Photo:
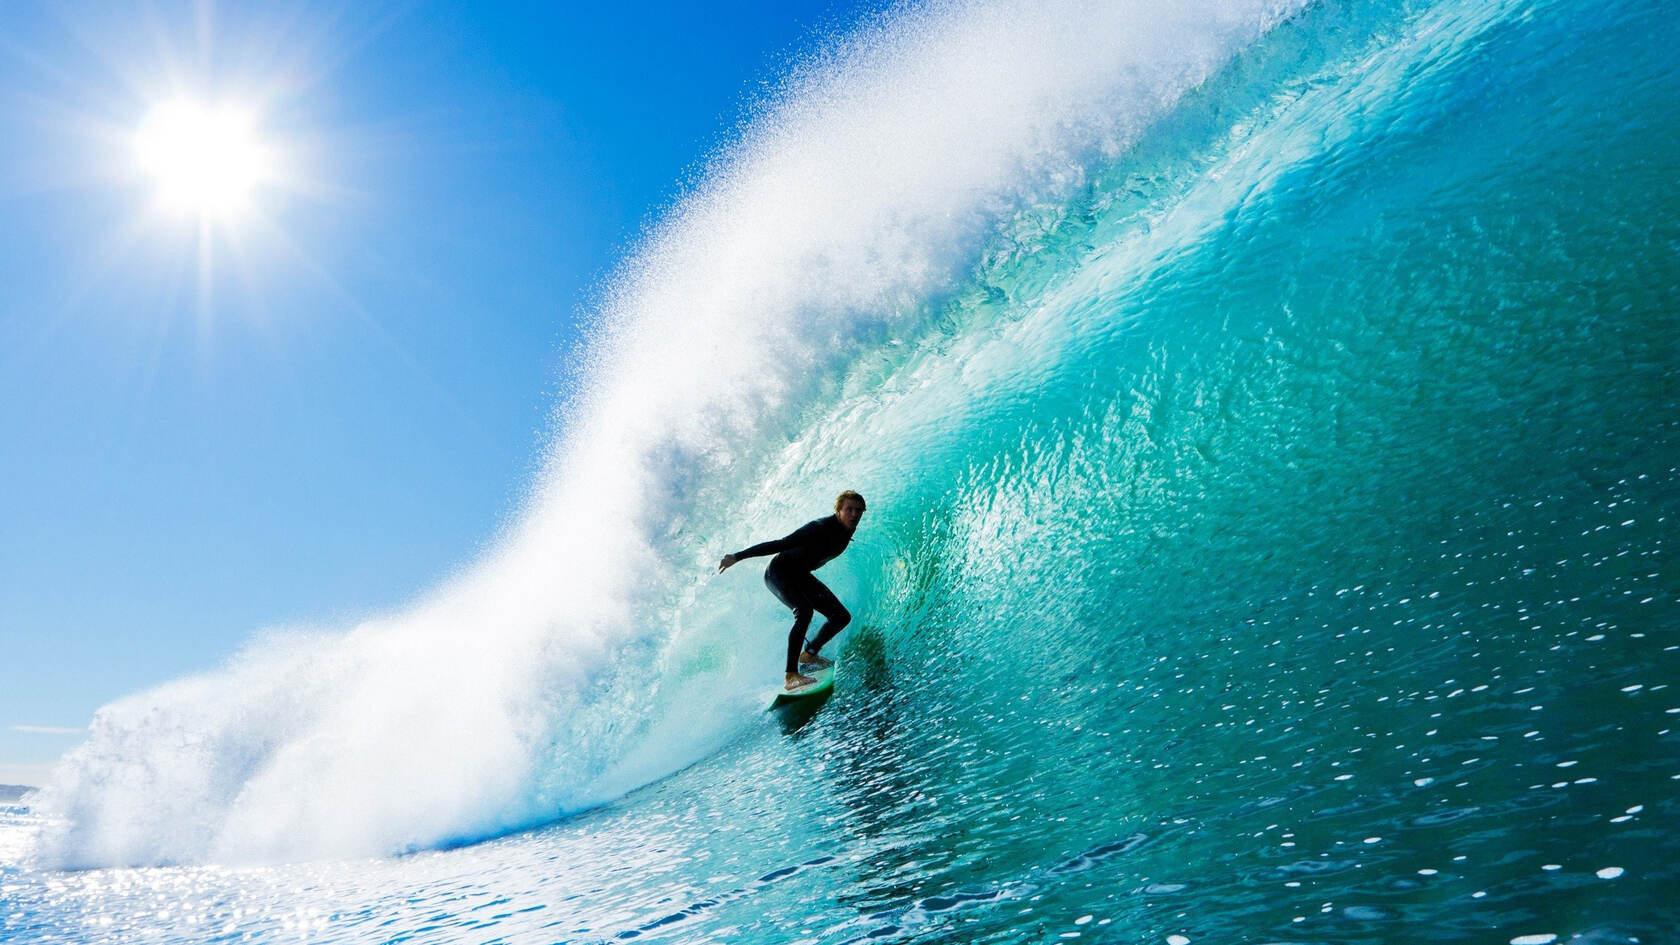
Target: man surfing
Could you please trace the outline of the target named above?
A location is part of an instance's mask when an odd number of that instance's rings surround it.
[[[803,665],[818,670],[833,664],[820,656],[820,649],[849,623],[851,615],[828,588],[811,573],[845,551],[867,507],[864,498],[855,491],[846,490],[836,498],[834,515],[811,521],[784,538],[763,542],[720,559],[719,574],[743,559],[775,554],[764,573],[765,583],[778,599],[793,611],[794,620],[788,639],[785,679],[785,688],[790,691],[815,684],[817,680],[799,672]],[[822,613],[826,622],[809,645],[804,638],[814,612]]]

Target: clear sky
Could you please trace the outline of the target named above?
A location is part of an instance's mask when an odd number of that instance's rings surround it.
[[[0,782],[36,784],[103,702],[221,662],[263,626],[335,626],[404,603],[474,557],[513,514],[540,458],[580,313],[630,244],[791,61],[878,4],[827,0],[596,4],[57,2],[0,5],[0,635]]]

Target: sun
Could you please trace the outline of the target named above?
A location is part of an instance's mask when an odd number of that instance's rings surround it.
[[[274,178],[273,158],[258,134],[256,116],[251,109],[179,99],[158,104],[146,115],[134,137],[135,155],[140,167],[155,181],[158,204],[172,213],[193,215],[202,220],[232,221],[250,208],[255,191]]]

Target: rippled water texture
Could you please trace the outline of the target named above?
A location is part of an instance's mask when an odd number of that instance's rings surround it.
[[[717,750],[663,780],[547,826],[454,848],[279,866],[177,866],[56,871],[30,864],[24,840],[41,815],[13,807],[0,831],[0,927],[10,941],[856,942],[1642,942],[1680,942],[1679,584],[1673,559],[1680,490],[1680,26],[1661,3],[1448,3],[1311,7],[1273,29],[1114,156],[1092,158],[1079,187],[1004,224],[963,284],[929,296],[918,322],[885,326],[868,350],[829,376],[758,455],[754,495],[839,478],[870,495],[871,513],[832,581],[854,610],[833,699],[809,718],[773,718],[742,702]],[[660,692],[699,718],[723,698],[705,686],[739,649],[780,645],[769,605],[723,646],[679,607]],[[694,520],[673,542],[700,561],[728,540]]]

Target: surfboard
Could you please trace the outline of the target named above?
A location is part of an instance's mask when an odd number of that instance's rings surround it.
[[[774,709],[788,705],[803,704],[815,698],[827,696],[832,691],[836,664],[804,675],[812,676],[816,680],[813,684],[791,691],[783,689],[775,693],[769,708]]]

